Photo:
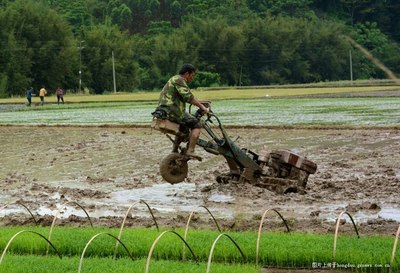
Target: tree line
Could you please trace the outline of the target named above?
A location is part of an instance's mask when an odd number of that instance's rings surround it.
[[[400,4],[393,0],[331,0],[327,1],[315,0],[164,0],[0,0],[0,96],[4,97],[24,95],[27,88],[45,86],[52,92],[60,85],[71,92],[77,92],[80,86],[95,94],[113,91],[113,69],[115,70],[117,90],[131,92],[137,90],[159,90],[170,76],[176,73],[181,64],[188,62],[192,63],[200,70],[191,87],[285,84],[341,80],[348,80],[350,73],[350,56],[354,68],[353,79],[386,78],[384,74],[343,37],[350,36],[396,73],[400,72],[399,24],[395,17],[400,10]]]

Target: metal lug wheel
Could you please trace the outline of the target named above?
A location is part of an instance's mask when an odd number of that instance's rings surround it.
[[[161,161],[160,166],[160,172],[162,177],[168,182],[172,184],[174,184],[182,182],[187,177],[188,171],[188,165],[187,161],[188,161],[187,157],[184,156],[178,153],[172,153],[168,155]]]

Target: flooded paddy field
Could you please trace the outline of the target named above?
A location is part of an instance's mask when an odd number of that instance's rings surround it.
[[[218,100],[212,102],[212,110],[222,120],[224,125],[257,126],[367,126],[380,127],[399,126],[400,108],[400,91],[394,91],[378,97],[370,97],[365,94],[361,97],[312,97],[294,98],[290,97],[280,98],[273,98],[267,97],[255,99],[241,100],[232,99],[228,100]],[[107,125],[149,125],[152,117],[150,113],[154,111],[156,102],[120,102],[74,103],[59,105],[49,102],[44,106],[37,106],[27,107],[23,104],[0,104],[0,125],[94,125],[98,126]]]
[[[223,157],[213,155],[198,149],[203,158],[203,162],[189,162],[189,178],[181,184],[171,185],[163,181],[159,173],[159,161],[170,152],[171,142],[163,135],[148,128],[114,127],[4,126],[0,126],[0,181],[1,185],[0,206],[0,225],[25,224],[31,221],[26,209],[15,202],[20,202],[30,209],[41,224],[50,224],[55,214],[60,210],[63,224],[86,225],[85,213],[72,202],[76,202],[86,209],[96,225],[118,226],[127,209],[136,202],[143,200],[148,202],[161,226],[183,227],[191,210],[199,210],[195,223],[203,227],[212,227],[210,220],[198,206],[206,206],[219,221],[222,226],[240,230],[257,228],[262,214],[266,209],[275,208],[287,219],[292,229],[300,231],[329,232],[333,230],[336,217],[345,209],[352,215],[361,233],[391,234],[396,232],[400,219],[400,204],[399,200],[400,186],[400,130],[388,128],[362,129],[339,129],[227,128],[230,135],[240,147],[248,148],[256,152],[266,147],[270,149],[291,149],[317,163],[317,172],[309,177],[306,194],[291,193],[282,195],[248,184],[218,184],[215,180],[216,175],[228,171],[228,166]],[[143,203],[134,207],[129,225],[152,225],[151,217]],[[345,224],[342,228],[351,230],[351,224]]]

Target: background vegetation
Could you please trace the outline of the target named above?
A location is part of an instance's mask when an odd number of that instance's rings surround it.
[[[113,92],[112,57],[114,53],[117,91],[159,90],[166,80],[185,62],[191,62],[199,68],[198,76],[192,86],[220,86],[261,85],[315,82],[350,79],[349,59],[351,51],[354,79],[385,78],[384,74],[351,45],[342,35],[348,35],[367,49],[396,73],[400,73],[400,24],[396,17],[400,12],[400,3],[395,0],[282,0],[276,1],[264,0],[75,0],[0,0],[0,97],[23,96],[28,87],[33,86],[36,92],[44,84],[51,93],[60,85],[72,92],[78,91],[80,78],[84,89],[92,93]]]

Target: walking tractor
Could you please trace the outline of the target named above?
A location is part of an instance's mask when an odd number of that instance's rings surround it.
[[[206,151],[215,155],[222,155],[226,160],[229,167],[229,173],[220,175],[216,178],[219,183],[250,183],[270,190],[279,193],[297,192],[304,193],[309,175],[316,172],[317,166],[315,163],[289,150],[285,150],[261,151],[258,153],[245,148],[240,148],[228,135],[217,115],[210,110],[211,102],[207,101],[201,102],[211,111],[203,117],[198,110],[195,115],[202,122],[202,134],[196,144],[201,147]],[[163,159],[160,164],[160,172],[162,177],[168,182],[172,184],[178,183],[184,181],[188,174],[188,163],[193,157],[186,155],[187,147],[187,143],[189,139],[190,130],[182,126],[167,119],[165,115],[156,111],[153,114],[152,128],[166,134],[173,144],[172,152]]]

